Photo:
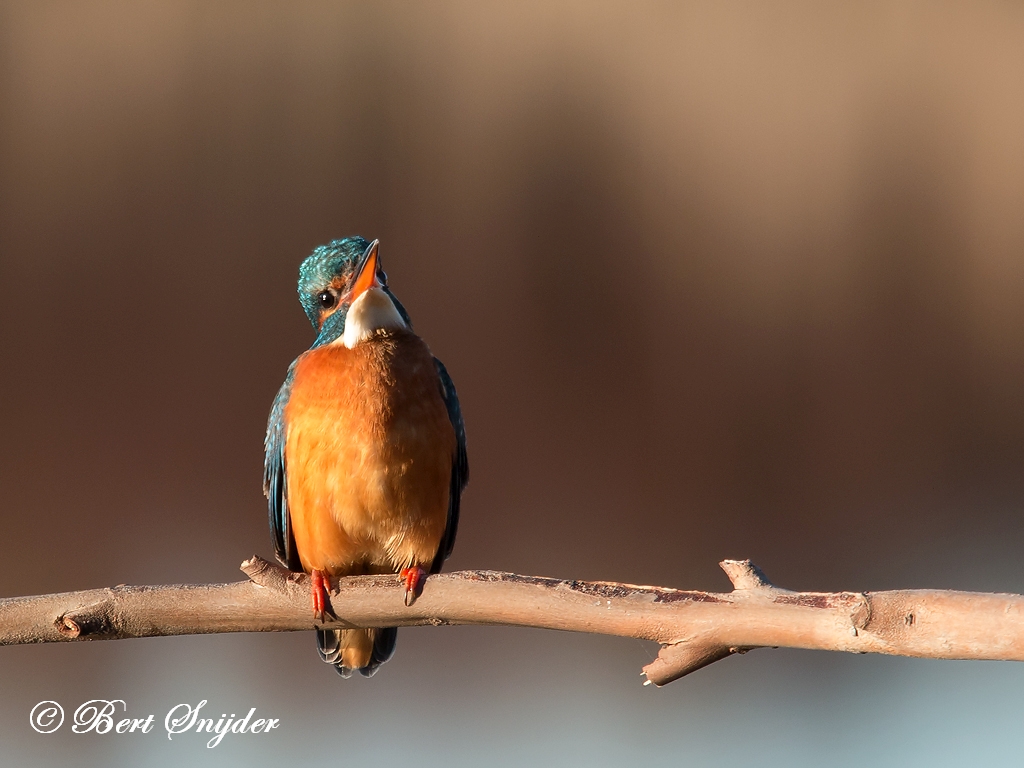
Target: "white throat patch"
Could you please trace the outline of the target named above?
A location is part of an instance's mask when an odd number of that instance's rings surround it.
[[[385,329],[406,328],[406,324],[389,296],[380,288],[375,286],[368,289],[351,304],[346,317],[344,334],[337,340],[350,349],[371,337],[375,331]]]

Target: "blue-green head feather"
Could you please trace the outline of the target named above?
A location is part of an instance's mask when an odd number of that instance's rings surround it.
[[[335,283],[335,288],[341,288],[338,282],[348,285],[351,280],[356,264],[371,244],[362,237],[355,236],[333,241],[327,245],[318,246],[302,263],[299,269],[298,291],[299,299],[308,318],[315,329],[319,330],[322,307],[318,295],[327,290]]]
[[[357,268],[370,246],[370,242],[358,235],[336,240],[315,249],[302,263],[299,268],[298,293],[300,302],[309,320],[318,334],[314,347],[334,341],[343,334],[348,307],[344,299],[355,277]],[[386,275],[382,270],[378,270],[384,289],[393,300],[398,311],[407,324],[411,327],[408,314],[386,285]]]

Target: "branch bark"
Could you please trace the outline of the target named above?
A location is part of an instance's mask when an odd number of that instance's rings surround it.
[[[462,624],[524,626],[642,638],[663,644],[657,659],[643,669],[648,684],[663,685],[729,655],[767,646],[954,659],[1024,660],[1024,596],[935,590],[823,593],[795,592],[775,587],[751,561],[726,560],[720,564],[734,585],[731,593],[713,593],[603,582],[570,581],[489,571],[465,571],[429,576],[420,597],[408,608],[399,578],[391,576],[365,576],[337,579],[330,594],[334,618],[322,625],[314,621],[310,605],[308,576],[283,570],[256,556],[241,565],[250,580],[228,584],[119,587],[39,596],[0,599],[0,645],[229,632],[307,630],[322,626],[357,627]]]

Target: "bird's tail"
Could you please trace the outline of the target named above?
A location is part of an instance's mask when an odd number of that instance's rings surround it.
[[[337,673],[347,678],[355,671],[366,677],[372,676],[380,665],[386,662],[393,656],[397,640],[397,627],[370,629],[316,630],[318,653],[322,660],[335,666]]]

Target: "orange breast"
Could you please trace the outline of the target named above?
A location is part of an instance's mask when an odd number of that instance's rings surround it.
[[[446,526],[450,481],[456,438],[442,398],[432,356],[423,341],[407,330],[382,332],[351,350],[338,343],[311,350],[298,359],[287,409],[285,455],[289,509],[297,551],[304,570],[321,569],[336,575],[395,571],[412,564],[428,568],[437,551]]]

